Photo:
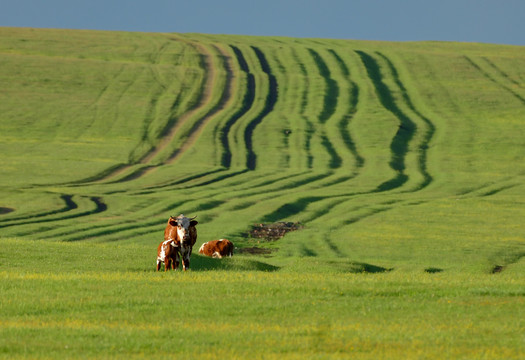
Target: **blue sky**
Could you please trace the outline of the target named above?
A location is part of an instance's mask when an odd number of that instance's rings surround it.
[[[525,0],[315,0],[114,0],[3,0],[0,5],[0,26],[137,31],[146,32],[193,32],[215,34],[231,34],[373,40],[400,41],[431,40],[494,43],[502,44],[525,45]]]

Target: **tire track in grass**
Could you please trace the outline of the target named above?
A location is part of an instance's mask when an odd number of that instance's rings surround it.
[[[333,50],[329,50],[329,54],[334,57],[339,67],[342,74],[349,83],[350,92],[349,97],[351,102],[347,104],[348,108],[348,113],[340,118],[336,125],[340,130],[343,142],[355,159],[357,168],[363,167],[364,159],[360,156],[350,135],[347,129],[348,124],[357,106],[358,100],[358,89],[356,84],[350,80],[350,73],[343,61]],[[340,96],[340,90],[339,86],[335,80],[331,78],[331,73],[326,63],[318,53],[312,49],[307,49],[318,68],[319,73],[325,80],[326,87],[327,91],[324,98],[320,119],[323,125],[335,114],[338,106],[346,106],[337,101]],[[297,215],[305,211],[307,207],[319,202],[332,198],[334,196],[320,196],[313,195],[311,196],[301,197],[292,202],[285,204],[272,212],[267,214],[263,218],[263,222],[276,221],[289,217]],[[329,140],[325,135],[323,138],[324,146],[331,155],[332,161],[331,168],[336,168],[341,166],[342,158],[335,152],[330,152],[334,145],[328,144]],[[330,186],[347,181],[357,175],[355,174],[335,180],[324,186]],[[316,217],[329,212],[330,204],[325,209],[317,213]],[[323,180],[326,176],[320,176],[315,179],[317,182]],[[338,158],[340,161],[333,161]]]
[[[325,88],[323,100],[323,106],[318,118],[321,125],[320,134],[321,144],[326,150],[330,157],[330,160],[328,165],[330,169],[336,169],[341,167],[342,159],[329,139],[327,135],[325,126],[327,122],[334,114],[338,105],[339,92],[340,92],[337,82],[331,77],[331,73],[327,65],[318,52],[310,48],[307,50],[313,59],[318,69],[319,74],[325,82]]]
[[[122,65],[117,74],[112,79],[99,93],[91,106],[95,108],[95,113],[89,125],[86,126],[84,133],[88,133],[89,129],[93,127],[99,117],[101,102],[108,101],[115,104],[113,108],[115,113],[112,117],[112,123],[115,123],[119,117],[119,104],[127,91],[133,87],[139,76],[139,74],[134,75],[133,81],[128,81],[126,86],[122,89],[112,84],[123,82],[120,79],[128,70],[126,65]],[[78,180],[66,183],[59,183],[56,185],[81,186],[87,183],[95,182],[99,182],[116,174],[123,172],[130,165],[120,163],[109,167],[91,176]],[[113,100],[112,98],[114,90],[113,87],[117,88],[117,99]],[[130,156],[134,150],[132,150],[129,155]],[[145,71],[143,69],[141,73]],[[109,100],[105,100],[106,97]]]
[[[325,80],[327,91],[324,97],[322,109],[320,115],[323,125],[336,113],[337,106],[343,106],[337,103],[340,94],[340,90],[336,81],[331,78],[331,74],[326,63],[317,52],[312,49],[308,49],[308,53],[313,59],[318,69],[319,73]],[[302,197],[283,205],[262,217],[263,222],[282,220],[284,218],[296,215],[304,211],[307,207],[324,200],[330,198],[330,196],[313,196]],[[322,139],[324,147],[330,153],[332,161],[331,168],[337,168],[341,166],[341,158],[336,152],[331,150],[333,146],[325,135]],[[363,162],[351,140],[350,135],[349,134],[342,136],[345,144],[356,159],[356,163],[362,166]],[[350,81],[350,92],[349,96],[352,102],[348,105],[349,109],[349,113],[354,112],[357,105],[357,88],[355,84]],[[293,189],[306,185],[312,185],[312,182],[318,182],[326,178],[331,173],[313,176],[309,178],[308,181],[293,185]],[[337,60],[343,74],[348,78],[349,74],[348,68],[344,67],[341,59],[334,56]],[[338,123],[339,128],[348,123],[348,116],[343,116]],[[330,185],[349,180],[349,176],[335,180]],[[306,70],[303,64],[299,63],[302,67],[302,73],[306,76]],[[271,193],[275,193],[279,190],[274,189]],[[304,102],[302,109],[306,106]],[[307,96],[303,96],[304,100]],[[290,188],[287,186],[285,190]]]
[[[314,182],[319,181],[326,178],[330,173],[326,174],[318,174],[308,177],[308,181],[304,181],[294,182],[294,185],[287,184],[277,189],[272,189],[271,194],[277,194],[282,191],[286,191],[291,188],[295,189],[299,186],[310,185]],[[326,64],[315,51],[311,50],[310,53],[314,59],[317,58],[315,62],[319,67],[319,73],[324,77],[329,76],[328,68]],[[322,112],[326,118],[325,122],[334,114],[337,103],[332,100],[325,100]],[[319,197],[315,198],[303,198],[296,200],[299,205],[292,203],[287,207],[301,208],[301,204],[309,203],[324,199],[324,197]],[[289,213],[291,210],[284,206],[284,208],[277,209],[274,213],[267,215],[269,217],[279,219],[283,213]],[[334,151],[330,151],[333,146],[326,137],[323,140],[328,152],[332,155],[332,159],[340,159],[339,155]],[[271,73],[266,58],[262,59],[260,52],[258,58],[262,65],[262,68],[265,73]],[[338,93],[338,87],[336,82],[332,79],[331,89],[337,89],[336,92]],[[335,168],[340,166],[340,160],[336,165],[333,160],[332,164]],[[261,114],[265,114],[266,107],[259,115],[259,118],[262,119]],[[200,185],[207,185],[211,182],[206,182]],[[248,65],[243,65],[245,70]],[[253,196],[253,192],[251,194],[245,196]],[[272,200],[275,196],[269,196]],[[240,60],[241,65],[244,60]],[[331,95],[333,95],[333,91],[330,91]]]
[[[278,90],[276,78],[272,73],[268,63],[264,54],[258,47],[251,46],[252,50],[254,51],[259,62],[262,70],[266,75],[268,79],[268,92],[263,109],[258,115],[249,122],[244,131],[244,139],[247,153],[246,160],[246,167],[250,170],[255,170],[256,166],[257,158],[253,148],[253,134],[255,129],[262,121],[273,109],[277,101],[278,95]]]
[[[29,216],[32,219],[37,218],[41,218],[62,213],[76,209],[78,206],[72,199],[73,195],[62,194],[60,197],[61,200],[64,201],[64,206],[56,210],[47,211],[47,212],[38,213],[31,215],[27,215],[15,217],[8,219],[2,220],[0,223],[0,228],[22,224],[30,223],[27,220]],[[17,220],[25,220],[21,222]],[[9,223],[7,224],[1,224],[3,223]]]
[[[515,80],[504,71],[500,68],[492,61],[488,58],[486,57],[482,57],[483,60],[492,68],[504,79],[508,82],[510,82],[512,85],[517,87],[523,89],[525,88],[523,84],[518,81]]]
[[[57,217],[52,217],[52,215],[58,214],[75,210],[80,206],[73,200],[73,195],[68,195],[64,194],[60,196],[64,200],[66,207],[56,211],[33,216],[28,220],[20,221],[3,225],[0,225],[0,229],[11,226],[16,226],[32,224],[37,224],[53,222],[61,222],[59,221],[70,219],[87,216],[100,213],[106,211],[108,208],[102,197],[94,196],[89,197],[83,196],[79,196],[82,198],[87,199],[95,205],[94,209],[70,214]],[[17,236],[23,236],[30,235],[34,232],[26,232],[16,233]]]
[[[313,155],[311,151],[311,144],[314,131],[313,125],[306,114],[306,109],[308,102],[308,97],[309,79],[307,70],[303,62],[300,61],[300,57],[297,53],[296,49],[292,49],[292,53],[293,59],[302,76],[304,77],[305,84],[304,89],[302,92],[300,109],[300,116],[301,120],[305,123],[304,134],[304,147],[306,158],[306,165],[308,169],[311,169],[313,165]]]
[[[248,92],[245,96],[245,104],[234,118],[230,119],[232,125],[241,116],[251,108],[254,102],[255,86],[254,82],[252,86],[248,81]],[[218,177],[215,181],[212,179],[196,184],[191,185],[190,188],[200,187],[204,185],[208,185],[218,181],[229,179],[235,176],[245,173],[248,170],[242,170],[231,174],[223,175]],[[245,72],[247,72],[250,78],[254,79],[253,75],[249,72],[249,68],[246,60],[240,49],[234,46],[233,48],[239,63],[240,68]],[[258,115],[255,120],[262,120],[266,113],[273,109],[273,105],[276,100],[276,96],[267,96],[266,106]],[[271,73],[271,71],[265,56],[260,50],[258,52],[254,50],[260,63],[262,64],[261,67],[266,74]],[[312,179],[319,180],[324,178],[328,175],[319,176],[317,175],[309,178]],[[270,88],[276,88],[277,84],[276,79],[274,83]],[[268,98],[272,99],[274,100],[269,102]],[[288,184],[283,186],[289,188]],[[224,146],[224,148],[228,148],[230,146]],[[277,192],[283,189],[278,189]],[[251,125],[253,125],[252,121]]]
[[[139,161],[143,166],[125,177],[117,180],[114,182],[123,182],[135,180],[150,173],[155,170],[160,166],[175,162],[178,158],[196,139],[200,129],[207,120],[220,110],[221,107],[230,95],[227,91],[229,90],[227,85],[218,103],[209,110],[204,116],[197,119],[193,125],[187,133],[186,139],[181,146],[177,149],[164,161],[160,164],[152,165],[147,165],[163,151],[164,151],[180,132],[182,128],[189,120],[193,118],[198,111],[211,104],[216,74],[216,70],[211,59],[212,55],[206,47],[200,44],[195,44],[201,55],[201,67],[205,69],[205,79],[203,85],[202,96],[195,106],[189,111],[185,113],[177,119],[170,119],[162,132],[163,136],[157,144],[152,148],[148,154]],[[173,103],[172,108],[176,108],[179,98]],[[231,73],[227,72],[227,83],[231,78]]]
[[[522,103],[525,104],[525,98],[520,95],[509,86],[500,81],[487,72],[470,57],[464,56],[467,62],[472,66],[479,72],[487,79],[499,87],[503,89],[517,99]],[[490,66],[497,71],[501,78],[505,79],[505,81],[508,81],[515,85],[518,83],[511,79],[493,63],[486,58],[484,58],[485,62]]]
[[[125,231],[128,229],[135,229],[156,224],[158,228],[152,230],[152,233],[162,231],[162,226],[166,220],[166,214],[171,213],[172,209],[181,207],[185,204],[186,200],[168,203],[153,202],[147,198],[143,198],[135,203],[132,210],[123,212],[125,214],[117,214],[113,213],[110,218],[100,218],[95,222],[87,222],[76,224],[68,224],[43,231],[40,239],[55,239],[59,238],[63,241],[72,241],[92,239],[100,237],[100,241],[105,241],[104,237],[116,233]],[[139,214],[133,209],[141,209]]]
[[[393,150],[393,158],[390,163],[392,168],[399,173],[396,177],[381,184],[374,190],[367,192],[343,195],[338,197],[344,199],[339,203],[343,204],[351,199],[355,196],[369,196],[376,193],[394,189],[403,185],[408,178],[404,173],[404,158],[408,150],[408,143],[412,138],[418,129],[416,125],[397,105],[391,92],[383,82],[379,67],[376,61],[369,55],[363,52],[356,51],[360,57],[375,88],[379,99],[382,105],[399,119],[401,125],[392,142],[391,147]],[[428,145],[432,138],[435,132],[435,127],[432,121],[421,113],[415,106],[399,76],[398,72],[391,61],[384,54],[376,53],[387,65],[393,80],[400,91],[402,99],[405,105],[424,123],[426,130],[421,137],[421,141],[418,147],[418,162],[419,172],[423,175],[423,180],[412,192],[418,191],[429,185],[432,181],[432,177],[427,170],[427,153]],[[411,201],[391,200],[386,202],[382,201],[378,203],[370,206],[364,206],[357,209],[359,211],[367,210],[364,214],[355,216],[342,222],[343,225],[349,225],[378,213],[390,210],[404,204],[411,205]],[[403,135],[402,131],[407,131],[413,129],[413,134],[407,134]],[[407,142],[404,144],[398,144],[403,140]],[[402,163],[396,165],[395,161]],[[395,151],[400,151],[396,155]]]
[[[161,137],[153,147],[137,161],[132,162],[125,164],[118,165],[101,173],[99,177],[91,177],[88,181],[95,182],[117,183],[123,181],[128,181],[136,179],[146,174],[155,169],[157,165],[153,166],[147,166],[156,156],[166,149],[168,145],[172,142],[182,126],[199,111],[210,103],[212,98],[212,91],[215,74],[215,70],[210,59],[211,55],[204,45],[181,39],[172,39],[175,41],[182,41],[189,46],[193,47],[196,52],[200,54],[200,66],[204,71],[204,78],[201,87],[200,95],[194,104],[183,114],[177,118],[173,117],[168,120],[164,128],[161,132]],[[143,165],[143,166],[129,174],[119,179],[120,176],[124,174],[136,165]],[[179,95],[173,101],[172,109],[176,107],[180,100]]]
[[[405,174],[405,161],[408,150],[408,145],[414,136],[416,129],[416,124],[398,107],[392,94],[387,86],[383,81],[383,77],[380,70],[379,65],[373,57],[363,51],[357,50],[356,51],[367,71],[368,75],[374,86],[379,100],[383,107],[390,112],[398,119],[399,123],[398,129],[392,140],[390,147],[391,151],[391,159],[388,164],[397,174],[395,177],[379,185],[375,191],[380,192],[389,191],[403,186],[408,180],[408,175]]]
[[[234,45],[230,45],[235,55],[241,71],[245,73],[247,83],[241,107],[226,123],[223,128],[220,139],[223,147],[223,152],[221,160],[221,164],[226,168],[230,168],[232,160],[231,148],[229,142],[229,137],[230,131],[233,125],[248,112],[253,105],[255,94],[255,79],[253,74],[251,73],[245,58],[240,49]]]
[[[186,141],[176,150],[170,156],[165,163],[170,164],[174,163],[185,151],[193,145],[201,133],[204,127],[221,111],[226,108],[232,97],[232,83],[234,75],[230,57],[226,52],[226,51],[219,46],[213,46],[222,57],[224,62],[224,68],[226,75],[224,88],[221,96],[219,100],[204,116],[197,120],[189,131]],[[216,71],[210,60],[207,66],[213,74],[211,76],[214,80]],[[211,85],[207,90],[211,94],[215,88],[212,81]],[[210,54],[208,58],[212,58]]]
[[[153,214],[146,217],[142,217],[123,223],[115,223],[93,229],[87,227],[81,231],[76,231],[62,239],[65,241],[78,241],[92,239],[99,241],[107,242],[118,241],[123,239],[127,239],[146,234],[155,234],[160,242],[162,238],[162,232],[166,222],[166,213],[175,215],[171,213],[174,206],[179,208],[185,205],[184,213],[189,214],[198,214],[221,206],[224,202],[219,200],[215,200],[208,197],[192,202],[190,207],[185,200],[180,203],[172,204],[161,209],[156,210]],[[54,237],[54,234],[49,237]]]
[[[349,83],[351,91],[350,98],[350,108],[348,114],[342,117],[338,124],[338,127],[344,143],[355,158],[357,171],[363,167],[365,161],[358,151],[348,128],[353,117],[357,110],[357,105],[359,101],[359,88],[355,82],[351,80],[351,75],[349,70],[343,59],[339,56],[335,50],[331,49],[328,52],[334,57],[340,68],[342,73]]]
[[[323,102],[323,107],[319,116],[319,121],[323,124],[325,124],[329,118],[330,119],[335,112],[338,105],[338,100],[340,93],[339,87],[336,81],[331,77],[331,73],[326,63],[319,54],[318,52],[310,48],[309,47],[308,51],[316,64],[318,69],[319,74],[323,79],[325,83],[325,88]]]
[[[404,173],[404,159],[408,150],[408,144],[416,130],[416,125],[397,105],[392,94],[383,82],[377,62],[370,56],[362,52],[357,52],[366,68],[382,105],[399,119],[401,124],[399,129],[391,144],[393,154],[390,166],[399,173],[395,178],[381,184],[377,188],[370,191],[332,196],[322,196],[318,197],[314,195],[298,199],[294,202],[283,206],[271,213],[266,215],[265,219],[274,221],[302,213],[310,206],[321,201],[333,199],[329,204],[314,212],[305,222],[314,221],[320,217],[329,216],[330,210],[337,205],[345,204],[356,196],[365,196],[384,191],[391,190],[400,186],[409,179]],[[428,145],[435,131],[435,127],[432,122],[418,111],[410,98],[406,89],[400,79],[397,71],[390,60],[382,54],[377,53],[387,64],[393,79],[400,91],[405,105],[424,122],[427,129],[420,144],[418,159],[419,169],[424,179],[414,191],[417,191],[427,186],[433,179],[426,169],[427,158],[426,153]],[[350,225],[356,222],[379,213],[393,209],[402,204],[410,205],[409,202],[403,202],[399,200],[381,201],[377,204],[358,207],[358,214],[341,222],[342,225]],[[341,251],[332,243],[334,252],[338,255]],[[350,150],[358,160],[359,156],[354,148]],[[340,65],[345,63],[332,52]],[[350,73],[342,67],[343,74],[347,77]],[[354,94],[357,90],[354,83],[351,87]],[[401,131],[412,130],[412,133],[405,134]],[[363,165],[363,158],[358,164]],[[351,107],[356,108],[357,102]],[[342,126],[340,121],[339,126]]]
[[[250,72],[247,64],[241,52],[236,47],[237,51],[235,53],[241,68],[246,71],[247,69],[248,79],[248,88],[247,93],[245,96],[244,103],[239,112],[228,122],[227,130],[229,130],[238,119],[251,108],[254,100],[255,86],[254,76]],[[96,236],[102,236],[119,231],[113,229],[113,225],[107,225],[95,232],[88,231],[71,240],[78,240]],[[192,185],[191,188],[202,187],[222,180],[229,179],[249,170],[243,170],[232,174],[226,174],[206,180],[197,184]],[[210,171],[202,175],[190,176],[184,179],[178,180],[162,186],[164,188],[168,188],[175,185],[181,185],[187,182],[192,181],[210,174],[220,173],[225,170]],[[269,68],[265,63],[263,59],[261,66],[268,74]],[[143,224],[141,225],[135,225],[134,228],[139,228],[144,226]],[[259,116],[261,120],[264,114],[264,110]],[[228,160],[222,164],[225,165],[229,165]],[[159,190],[159,186],[154,186],[155,190]],[[265,110],[270,111],[272,110],[267,106]],[[228,145],[223,148],[228,149],[230,145]],[[258,58],[261,62],[261,53]],[[210,198],[209,196],[201,198],[204,199]],[[193,201],[198,201],[198,199],[193,199]],[[214,206],[218,205],[214,201]]]
[[[317,202],[328,199],[331,197],[321,196],[310,196],[300,198],[293,202],[284,205],[272,212],[264,216],[264,220],[268,220],[275,221],[279,220],[285,217],[293,216],[294,214],[298,214],[302,212],[309,206]],[[385,211],[393,207],[391,203],[386,206],[384,206],[380,209],[373,209],[365,215],[365,217],[370,216],[376,213],[380,212]],[[334,199],[335,203],[342,203],[348,200],[348,196],[360,195],[364,194],[356,194],[348,195],[348,194],[342,199]],[[324,114],[329,113],[329,110],[325,109]],[[323,179],[323,176],[319,177],[315,180]],[[323,213],[327,213],[329,211],[324,209]],[[352,222],[358,221],[358,219],[352,219]],[[337,251],[337,246],[333,245]],[[350,88],[355,89],[355,86]],[[355,93],[356,90],[351,90]],[[414,109],[413,105],[410,106]],[[308,184],[312,184],[309,181]],[[250,204],[246,206],[250,207]],[[373,191],[368,193],[373,193]],[[336,198],[341,196],[337,196]]]
[[[221,158],[221,165],[226,169],[219,169],[188,176],[183,179],[173,181],[148,187],[146,193],[179,185],[205,177],[209,175],[219,174],[231,167],[232,158],[231,147],[229,141],[229,136],[231,129],[237,121],[243,117],[251,108],[253,104],[255,96],[255,80],[254,75],[250,71],[247,61],[239,48],[233,45],[229,45],[232,50],[239,65],[241,71],[245,73],[247,82],[241,106],[226,122],[222,129],[220,137],[220,141],[223,151]],[[226,85],[228,96],[223,98],[218,107],[223,108],[230,99],[233,85],[234,71],[229,55],[224,50],[220,50],[226,62],[225,70],[227,71],[227,81]],[[233,177],[248,171],[246,170],[241,170],[234,173],[224,174],[201,182],[192,186],[196,187],[206,185]],[[220,110],[217,107],[216,111]]]
[[[398,72],[391,61],[384,55],[378,52],[378,56],[382,57],[389,67],[394,80],[401,92],[402,97],[405,103],[414,114],[424,122],[426,129],[420,144],[418,147],[418,159],[421,175],[422,173],[424,179],[417,189],[420,190],[429,185],[433,180],[432,176],[428,173],[427,166],[427,151],[430,143],[435,133],[435,127],[432,121],[421,113],[414,105],[405,87],[399,77]]]

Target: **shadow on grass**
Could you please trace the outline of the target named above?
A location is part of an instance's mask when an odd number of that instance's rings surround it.
[[[307,258],[298,258],[286,267],[290,271],[308,272],[319,273],[326,273],[331,274],[335,273],[348,274],[374,274],[387,273],[393,271],[393,268],[388,268],[363,262],[343,260],[327,260],[317,259],[313,257]]]
[[[328,264],[342,271],[352,273],[368,273],[372,274],[377,273],[382,273],[389,272],[393,270],[392,268],[387,268],[371,264],[360,262],[328,262]]]
[[[191,259],[191,270],[194,271],[227,270],[242,271],[252,271],[273,272],[279,270],[279,267],[257,260],[247,259],[240,257],[236,257],[219,259],[202,256],[194,254]]]

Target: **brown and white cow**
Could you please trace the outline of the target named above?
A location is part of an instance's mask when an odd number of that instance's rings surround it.
[[[162,263],[164,263],[164,270],[167,271],[171,268],[173,270],[177,270],[179,263],[179,257],[180,245],[174,240],[170,239],[166,240],[159,244],[157,254],[157,271],[159,271]]]
[[[222,239],[218,240],[213,240],[205,243],[199,248],[199,253],[203,255],[215,258],[221,258],[225,256],[232,257],[233,253],[234,246],[232,242],[226,239]]]
[[[195,217],[189,218],[182,214],[176,217],[170,216],[165,231],[164,236],[165,242],[169,240],[173,240],[181,256],[184,270],[186,271],[190,266],[190,258],[192,253],[192,249],[197,239],[197,234],[196,225],[199,223],[195,220]],[[178,255],[175,262],[175,269],[177,269],[179,264]]]

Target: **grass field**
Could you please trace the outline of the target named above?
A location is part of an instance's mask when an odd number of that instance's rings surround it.
[[[518,359],[525,356],[525,226],[525,47],[499,45],[431,42],[402,43],[190,34],[165,34],[0,28],[0,262],[0,356],[8,358],[121,358],[169,355],[209,358],[451,358]],[[212,239],[229,238],[238,247],[234,258],[220,261],[193,255],[191,273],[155,274],[155,253],[169,215],[198,216],[199,244]],[[272,243],[248,236],[253,224],[298,221],[303,227]],[[255,256],[247,248],[261,250]]]

